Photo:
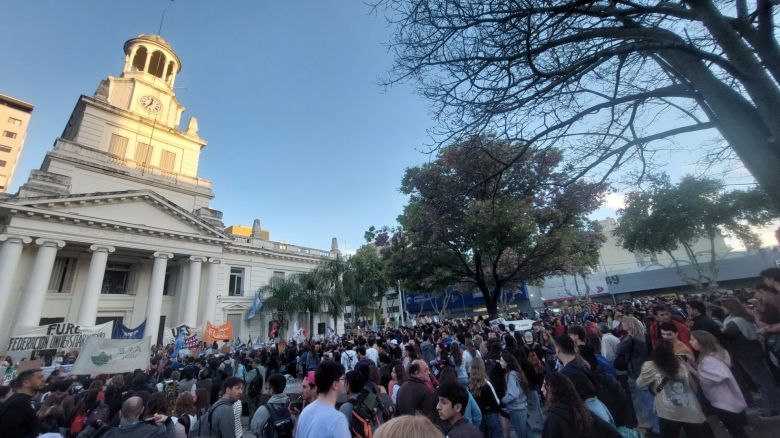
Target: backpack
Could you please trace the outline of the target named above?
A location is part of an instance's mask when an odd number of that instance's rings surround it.
[[[637,427],[637,423],[627,406],[631,403],[631,400],[617,381],[611,376],[598,370],[590,373],[591,380],[595,387],[598,399],[609,409],[617,426]]]
[[[262,391],[263,383],[263,379],[258,369],[255,376],[249,384],[247,390],[247,395],[252,398],[256,398],[260,396]]]
[[[286,404],[276,404],[267,403],[265,406],[269,413],[269,418],[265,423],[261,431],[260,438],[292,438],[294,427],[292,417]]]
[[[229,403],[222,398],[213,405],[211,409],[200,414],[195,423],[191,425],[188,435],[188,438],[202,438],[211,437],[211,421],[213,413],[217,408],[223,405],[228,405]]]
[[[370,438],[373,436],[373,428],[380,423],[378,414],[381,410],[381,404],[376,394],[368,390],[364,389],[353,402],[352,418],[350,420],[350,427],[353,437]]]
[[[189,415],[185,414],[178,417],[177,422],[183,426],[185,430],[185,435],[188,435],[190,430],[191,424],[190,425],[191,420]]]
[[[233,368],[230,364],[230,362],[225,362],[225,365],[222,370],[223,376],[225,378],[230,377],[234,375],[234,372]]]

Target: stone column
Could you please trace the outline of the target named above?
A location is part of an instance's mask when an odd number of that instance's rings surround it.
[[[150,73],[150,64],[153,51],[151,47],[147,47],[147,55],[143,71]]]
[[[89,247],[92,254],[83,297],[80,306],[78,316],[78,324],[86,326],[94,326],[97,315],[98,307],[107,260],[109,254],[114,252],[115,248],[111,246],[101,245],[93,245]]]
[[[202,311],[199,323],[199,326],[205,328],[206,322],[213,319],[215,314],[217,291],[217,277],[221,261],[220,259],[210,258],[208,260],[209,264],[207,268],[207,281]]]
[[[189,275],[187,291],[181,303],[182,311],[182,319],[181,323],[191,327],[196,327],[197,310],[200,288],[201,271],[202,263],[206,261],[206,257],[191,256],[189,266]]]
[[[0,242],[4,242],[0,248],[0,348],[6,348],[8,340],[12,334],[9,329],[10,322],[13,319],[11,314],[7,314],[9,311],[9,303],[12,293],[11,289],[14,276],[24,245],[28,244],[32,241],[31,237],[4,234],[6,235],[0,235]]]
[[[168,260],[174,257],[172,253],[156,252],[153,255],[154,259],[146,308],[146,323],[144,337],[151,337],[151,344],[155,345],[159,329],[164,283]]]
[[[57,251],[66,245],[64,241],[40,238],[34,241],[39,247],[30,277],[24,294],[21,298],[17,311],[16,325],[23,327],[31,327],[38,326],[40,321],[48,287]]]

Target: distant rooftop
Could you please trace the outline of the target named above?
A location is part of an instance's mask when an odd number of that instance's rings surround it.
[[[0,93],[0,105],[10,106],[18,110],[28,112],[32,112],[34,108],[33,104],[11,96]]]

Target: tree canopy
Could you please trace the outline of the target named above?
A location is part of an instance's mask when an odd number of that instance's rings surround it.
[[[576,272],[596,264],[598,251],[603,239],[596,223],[587,219],[587,215],[599,206],[606,188],[604,184],[580,181],[564,185],[570,176],[559,170],[561,155],[556,149],[529,153],[512,162],[518,151],[511,144],[488,137],[481,136],[442,148],[433,162],[405,170],[401,191],[410,196],[396,229],[374,233],[375,242],[384,242],[383,254],[388,263],[390,273],[410,287],[441,288],[459,283],[482,291],[489,314],[496,317],[499,296],[505,287],[514,287],[520,282],[536,282],[551,274]],[[506,165],[506,170],[497,178],[489,177]]]
[[[439,145],[462,141],[484,132],[498,133],[503,140],[522,145],[495,170],[500,172],[524,154],[553,147],[565,150],[570,182],[586,175],[606,177],[627,162],[639,163],[639,176],[653,163],[652,158],[664,141],[686,133],[716,130],[727,143],[723,150],[735,153],[776,203],[780,205],[780,110],[780,56],[775,23],[779,3],[769,0],[724,2],[712,0],[649,1],[509,0],[379,0],[395,29],[390,46],[396,61],[387,85],[412,79],[432,104],[439,124],[434,131]]]
[[[752,230],[751,226],[765,225],[778,216],[770,199],[763,190],[758,189],[725,191],[722,182],[708,178],[685,177],[677,184],[672,184],[666,174],[652,179],[652,183],[647,190],[631,192],[626,198],[626,206],[618,212],[620,221],[614,232],[621,246],[630,251],[654,254],[665,253],[671,257],[684,281],[700,289],[706,284],[711,287],[717,287],[717,273],[715,239],[722,235],[730,235],[740,239],[749,249],[760,246],[759,236]],[[684,261],[693,265],[697,278],[690,278],[680,267],[678,258],[672,252],[680,248],[684,249],[686,256]],[[703,266],[693,248],[701,239],[709,243],[709,260]]]

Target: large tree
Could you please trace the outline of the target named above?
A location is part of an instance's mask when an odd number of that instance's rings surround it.
[[[289,320],[289,314],[295,312],[302,310],[300,303],[297,299],[300,293],[300,285],[295,277],[291,277],[283,278],[273,277],[266,286],[262,286],[258,292],[264,300],[264,308],[270,310],[275,310],[279,316],[280,330],[278,337],[284,339],[284,334],[287,330],[287,324]]]
[[[298,307],[302,310],[308,313],[309,320],[308,331],[309,338],[312,338],[314,333],[314,314],[321,312],[326,303],[327,297],[331,292],[326,274],[322,269],[316,269],[311,271],[296,274],[296,279],[299,285],[299,289],[295,300],[299,303]]]
[[[780,206],[780,56],[775,23],[779,2],[771,0],[754,1],[679,0],[673,1],[628,0],[594,1],[568,0],[377,0],[387,8],[389,19],[396,28],[390,47],[396,61],[388,84],[410,79],[417,82],[420,92],[432,102],[438,121],[438,144],[461,141],[481,132],[498,132],[504,139],[522,144],[497,173],[533,149],[564,148],[572,182],[585,174],[606,176],[628,161],[638,162],[641,176],[661,143],[686,133],[716,130],[727,143],[724,150],[735,153],[776,203]]]
[[[752,230],[751,226],[765,225],[778,216],[765,192],[759,189],[725,191],[722,182],[708,178],[685,177],[677,184],[672,184],[666,175],[652,178],[652,184],[645,190],[634,191],[626,197],[626,207],[618,211],[619,223],[614,232],[621,246],[631,251],[653,254],[666,253],[672,260],[682,280],[697,289],[718,288],[718,277],[716,239],[723,235],[730,235],[740,239],[749,249],[760,246],[759,236]],[[706,262],[702,263],[694,247],[700,241],[708,242],[709,255]],[[681,266],[682,261],[694,268],[695,277],[691,277]],[[683,248],[685,256],[681,259],[674,252]]]
[[[357,249],[355,254],[350,257],[348,263],[349,267],[346,278],[350,281],[347,293],[348,302],[353,306],[353,316],[356,322],[358,314],[375,316],[377,308],[390,284],[386,275],[385,264],[380,255],[378,248],[372,244],[366,244]]]
[[[391,240],[390,254],[397,257],[393,271],[403,279],[404,272],[408,272],[415,282],[428,281],[437,287],[449,281],[467,284],[483,292],[489,316],[496,317],[499,297],[506,287],[515,287],[520,282],[536,282],[551,274],[576,272],[586,266],[595,266],[599,247],[603,240],[596,223],[587,219],[587,215],[599,206],[606,187],[602,184],[579,181],[566,185],[570,176],[560,170],[561,154],[554,150],[527,153],[515,160],[517,148],[505,142],[482,136],[442,148],[433,162],[407,169],[402,184],[401,191],[410,197],[399,220],[400,226]],[[491,177],[502,167],[507,167],[500,177]]]
[[[337,257],[328,261],[323,269],[329,288],[329,292],[325,297],[325,305],[327,313],[333,318],[334,332],[338,333],[338,317],[343,314],[346,304],[347,297],[345,291],[343,278],[348,266],[347,262],[338,254]]]

